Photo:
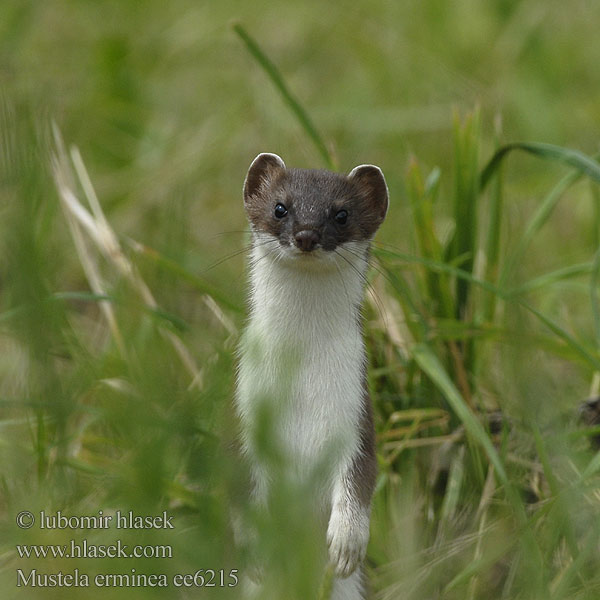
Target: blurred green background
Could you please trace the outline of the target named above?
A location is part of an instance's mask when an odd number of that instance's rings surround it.
[[[231,412],[237,335],[244,322],[246,225],[240,191],[249,162],[261,151],[277,152],[291,166],[324,167],[323,159],[265,72],[232,29],[240,22],[278,68],[290,90],[311,117],[340,171],[371,162],[384,169],[391,195],[391,208],[382,229],[365,315],[379,442],[380,478],[375,504],[368,567],[375,598],[596,598],[600,596],[598,468],[577,408],[598,385],[598,260],[594,260],[600,234],[598,185],[584,178],[555,187],[570,171],[567,166],[516,153],[507,158],[501,179],[464,201],[460,184],[482,168],[499,144],[515,141],[547,142],[593,155],[598,151],[600,112],[600,4],[589,0],[391,1],[363,0],[331,2],[50,1],[4,0],[0,5],[0,557],[2,598],[98,598],[98,588],[16,588],[16,570],[104,572],[193,573],[201,568],[245,570],[249,556],[233,545],[228,508],[240,500],[238,468],[223,450],[234,436]],[[124,262],[99,250],[85,229],[77,247],[57,194],[51,162],[56,150],[51,123],[55,122],[67,147],[77,146],[107,220],[119,240]],[[273,597],[308,598],[323,576],[311,566],[320,554],[298,508],[284,524],[263,524],[274,571]],[[176,530],[147,532],[19,530],[13,520],[21,509],[83,516],[113,511],[176,515]],[[171,544],[172,560],[19,559],[15,544],[59,544],[86,537],[95,543]],[[240,598],[239,588],[173,588],[105,588],[105,597]],[[454,268],[497,287],[491,292],[474,283],[462,310]],[[64,156],[61,171],[84,206],[86,193]],[[130,267],[138,271],[157,303],[150,303],[139,280],[123,274]],[[471,239],[463,255],[454,240],[461,230]],[[461,205],[475,206],[470,222],[461,220]],[[99,275],[101,294],[90,286],[90,272]],[[491,426],[491,414],[501,414],[499,427]],[[446,313],[435,290],[449,300]],[[281,530],[297,542],[291,550]],[[515,253],[527,230],[528,244]]]

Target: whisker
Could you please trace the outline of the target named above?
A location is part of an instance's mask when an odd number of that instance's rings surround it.
[[[360,259],[366,262],[368,266],[376,271],[380,275],[381,275],[393,288],[395,284],[391,277],[387,273],[373,258],[370,254],[366,257],[349,248],[344,248],[344,250],[355,256]],[[373,286],[370,285],[369,288],[378,299],[379,298]],[[386,328],[387,326],[387,320],[386,322]]]
[[[242,248],[234,252],[229,254],[208,266],[201,272],[206,272],[233,258],[242,254],[250,252],[251,249],[257,246],[265,245],[271,242],[276,242],[278,241],[269,239],[260,241],[253,240],[253,241]]]
[[[267,257],[272,255],[278,242],[277,240],[268,240],[259,245],[264,246],[268,246],[270,242],[274,244],[272,249],[267,248],[269,251],[262,256],[258,258],[253,258],[251,257],[248,264],[252,270],[259,262]]]
[[[364,273],[359,270],[352,262],[352,261],[341,253],[342,248],[337,248],[333,251],[348,264],[354,271],[358,276],[361,281],[365,287],[369,287],[370,285]],[[352,256],[358,256],[351,252],[349,253],[354,255]]]
[[[357,273],[367,289],[372,293],[376,306],[384,325],[385,329],[388,329],[388,321],[387,312],[383,303],[374,287],[368,280],[364,274],[359,271],[353,263],[336,249],[335,252],[350,265],[353,270]],[[347,252],[362,261],[368,266],[370,265],[369,259],[366,257],[346,247],[339,246],[339,250],[343,250]]]
[[[393,281],[389,276],[377,263],[372,260],[371,254],[366,257],[351,249],[346,247],[343,248],[343,249],[361,260],[365,261],[369,267],[373,268],[378,273],[389,283],[393,286]]]
[[[399,247],[394,245],[376,240],[371,240],[372,245],[377,246],[382,248],[386,248],[400,252],[405,253],[406,251]]]
[[[209,237],[209,239],[213,239],[219,237],[232,234],[250,234],[252,230],[248,229],[244,229],[246,230],[237,230],[225,231],[213,234],[213,235]]]
[[[248,252],[252,247],[252,245],[248,245],[224,257],[213,263],[204,269],[203,272],[206,272],[239,255]]]

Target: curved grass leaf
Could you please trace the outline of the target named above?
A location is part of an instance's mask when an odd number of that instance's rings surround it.
[[[521,261],[529,245],[537,233],[548,220],[554,209],[565,192],[570,187],[583,176],[580,172],[576,171],[568,174],[559,181],[544,199],[538,208],[523,234],[520,238],[515,250],[509,255],[503,268],[499,280],[499,285],[503,286],[516,265]]]
[[[413,355],[417,363],[442,393],[463,424],[470,436],[482,446],[490,461],[493,465],[500,480],[507,488],[511,486],[504,466],[489,437],[478,419],[474,416],[437,357],[426,344],[417,344],[413,349]]]
[[[594,269],[594,264],[590,262],[572,265],[546,273],[528,281],[512,289],[508,292],[509,296],[519,296],[545,287],[564,280],[582,275],[593,273]]]
[[[597,355],[598,354],[587,349],[570,335],[563,329],[551,320],[529,304],[519,300],[519,304],[529,311],[541,321],[554,333],[565,341],[580,357],[585,359],[586,362],[596,370],[600,370],[600,360]]]
[[[503,463],[490,438],[480,422],[471,411],[465,401],[439,361],[434,352],[426,344],[417,344],[413,349],[413,355],[418,365],[442,393],[463,424],[470,437],[482,447],[490,462],[494,467],[496,474],[506,493],[506,497],[523,532],[522,537],[523,548],[536,571],[537,585],[544,586],[541,577],[543,559],[538,542],[533,534],[524,506],[515,488],[509,479]]]
[[[484,190],[506,155],[513,150],[521,150],[544,159],[557,161],[573,167],[590,178],[600,183],[600,164],[587,155],[579,151],[550,144],[542,143],[516,142],[505,145],[498,149],[484,168],[481,173],[480,178],[480,191]]]
[[[422,264],[436,271],[448,273],[466,280],[495,295],[507,301],[515,302],[530,312],[574,351],[576,355],[595,370],[600,370],[600,358],[595,351],[581,344],[557,324],[528,303],[514,296],[511,291],[505,291],[488,282],[481,280],[462,270],[444,263],[385,249],[374,249],[374,253],[380,256],[386,256],[400,260],[404,262]]]

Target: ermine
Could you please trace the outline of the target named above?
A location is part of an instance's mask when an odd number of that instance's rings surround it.
[[[327,523],[326,535],[329,559],[335,574],[332,599],[339,600],[364,599],[362,565],[369,537],[370,505],[376,477],[375,437],[371,403],[366,382],[366,354],[362,336],[361,309],[371,240],[384,219],[388,208],[388,191],[382,171],[374,165],[360,165],[346,175],[320,170],[287,168],[280,156],[263,152],[252,161],[243,186],[244,205],[251,228],[249,321],[241,340],[236,405],[242,428],[242,447],[251,467],[255,501],[267,503],[269,491],[269,467],[262,463],[254,443],[253,429],[265,404],[271,408],[274,442],[283,452],[287,468],[299,478],[306,477],[326,459],[331,462],[322,486],[313,496]]]

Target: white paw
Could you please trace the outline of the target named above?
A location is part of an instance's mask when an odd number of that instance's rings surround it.
[[[369,516],[360,512],[347,512],[334,509],[331,514],[327,532],[327,542],[329,550],[329,559],[334,568],[336,577],[346,578],[354,572],[364,559],[369,538]]]

